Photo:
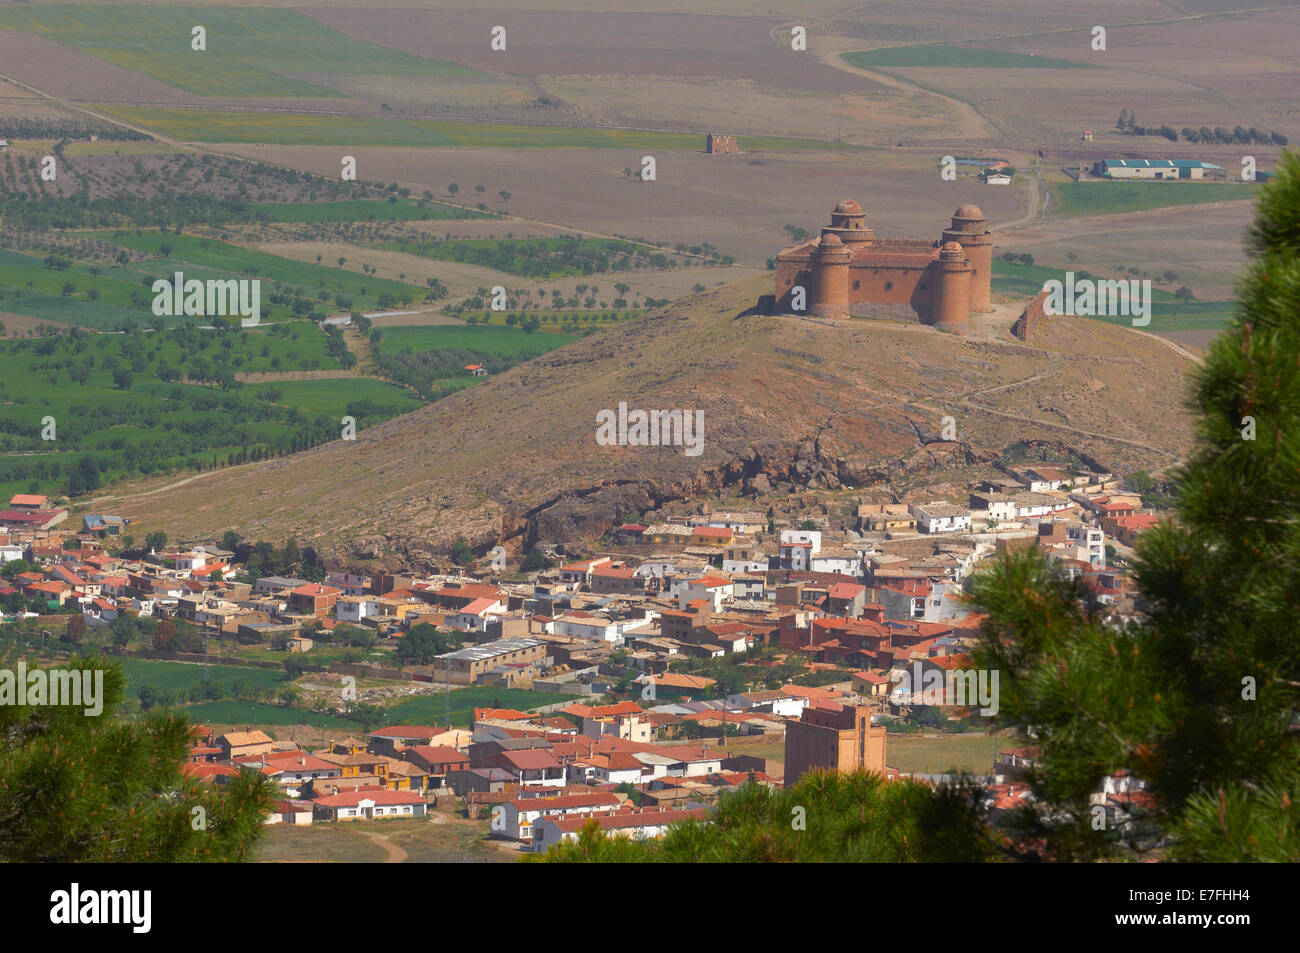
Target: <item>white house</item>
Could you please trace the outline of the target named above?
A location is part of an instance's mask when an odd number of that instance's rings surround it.
[[[427,804],[422,793],[407,791],[368,790],[341,793],[312,800],[314,820],[335,821],[401,817],[422,817],[426,815]]]
[[[1070,500],[1030,491],[1026,493],[1018,494],[1013,498],[1016,506],[1016,517],[1021,519],[1046,515],[1070,508],[1072,504]]]
[[[780,541],[782,545],[789,543],[799,543],[808,544],[811,549],[810,556],[820,553],[822,542],[822,532],[815,530],[787,529],[780,532]]]
[[[812,571],[819,572],[834,573],[856,577],[862,576],[862,557],[858,554],[845,551],[828,551],[823,553],[811,556],[810,567]]]
[[[485,597],[473,600],[453,615],[448,617],[446,623],[448,627],[467,632],[482,632],[486,631],[488,621],[491,616],[504,614],[507,608],[499,600]]]
[[[187,572],[205,568],[208,557],[206,553],[198,550],[184,553],[178,552],[166,552],[152,555],[154,560],[161,562],[181,572]]]
[[[533,825],[541,817],[565,818],[589,815],[595,813],[609,813],[620,808],[622,800],[612,793],[603,792],[599,793],[551,797],[517,798],[501,804],[499,812],[494,811],[491,833],[524,842],[532,841]]]
[[[970,510],[953,504],[939,502],[911,506],[911,511],[917,520],[918,529],[925,533],[956,532],[970,531],[972,525]]]
[[[646,617],[615,620],[581,611],[574,611],[557,617],[542,627],[551,634],[609,642],[615,644],[621,642],[625,634],[650,625],[657,617],[657,613],[648,613]]]
[[[365,619],[379,615],[378,597],[369,596],[342,596],[336,602],[335,609],[338,620],[342,622],[357,623]]]
[[[733,594],[733,581],[719,576],[710,576],[706,575],[684,583],[678,591],[678,608],[683,610],[692,602],[698,599],[706,601],[714,612],[721,611],[724,600]]]
[[[623,835],[638,840],[663,836],[670,824],[690,820],[704,820],[707,816],[707,810],[670,810],[600,816],[593,818],[605,836]],[[542,852],[563,841],[577,839],[580,830],[589,821],[588,817],[552,818],[543,816],[533,826],[532,850]]]

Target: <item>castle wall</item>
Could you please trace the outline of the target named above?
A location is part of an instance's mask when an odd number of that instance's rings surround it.
[[[1036,325],[1045,315],[1045,303],[1049,294],[1044,290],[1039,292],[1030,302],[1018,318],[1011,330],[1012,336],[1024,342],[1028,343],[1034,335]]]
[[[778,261],[776,270],[775,301],[775,309],[779,312],[792,312],[792,289],[796,286],[803,286],[807,296],[811,294],[811,271],[807,259],[792,261]]]
[[[849,268],[848,283],[848,295],[850,303],[865,303],[909,306],[916,310],[919,318],[924,319],[929,313],[931,300],[929,275],[930,267],[928,263],[924,266],[916,264],[886,264],[856,263]]]

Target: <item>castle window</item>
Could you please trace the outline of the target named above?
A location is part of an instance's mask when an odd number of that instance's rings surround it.
[[[893,285],[892,281],[888,281],[885,283],[884,290],[887,291],[892,290]]]
[[[853,283],[853,288],[857,291],[860,287],[860,281],[856,280]]]

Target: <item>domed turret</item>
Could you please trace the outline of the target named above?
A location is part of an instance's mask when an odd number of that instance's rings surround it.
[[[836,233],[824,231],[811,257],[812,281],[809,311],[815,315],[833,317],[846,317],[849,313],[849,272],[852,254]]]
[[[969,324],[972,276],[974,271],[963,247],[959,242],[950,240],[943,243],[939,249],[937,266],[938,276],[933,290],[931,314],[933,324],[940,329],[951,332],[963,333]]]
[[[967,256],[959,243],[954,241],[948,241],[943,244],[940,249],[939,257],[941,261],[963,262],[967,260]]]
[[[973,270],[969,296],[971,309],[976,313],[986,313],[991,310],[991,283],[992,237],[986,226],[984,214],[980,208],[973,204],[963,204],[954,211],[949,229],[943,230],[942,239],[945,243],[956,243],[960,245]]]
[[[831,212],[831,224],[828,229],[838,234],[844,242],[869,242],[873,240],[873,230],[867,226],[865,213],[857,201],[850,199],[842,199]]]

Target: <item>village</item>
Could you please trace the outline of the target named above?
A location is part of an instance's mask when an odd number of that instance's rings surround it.
[[[395,686],[448,705],[441,724],[388,724],[352,733],[323,731],[312,743],[284,738],[275,725],[247,723],[220,730],[197,723],[186,774],[215,785],[250,770],[274,779],[284,796],[266,823],[298,825],[420,817],[448,806],[512,849],[542,851],[595,822],[605,834],[655,838],[676,821],[705,818],[720,795],[745,783],[788,787],[810,770],[859,770],[938,783],[954,774],[900,770],[891,763],[887,742],[897,730],[925,728],[930,734],[979,730],[997,710],[997,673],[976,672],[972,657],[984,617],[965,600],[965,585],[982,564],[1005,553],[1031,548],[1081,585],[1091,608],[1116,625],[1140,616],[1127,569],[1135,539],[1161,519],[1120,478],[1072,464],[1035,464],[971,485],[965,499],[853,504],[847,532],[819,506],[785,526],[764,512],[704,512],[618,526],[583,558],[566,562],[562,547],[541,548],[512,574],[503,548],[432,575],[327,573],[319,580],[252,572],[217,542],[164,546],[126,557],[129,520],[104,514],[79,517],[36,494],[16,494],[0,517],[5,622],[66,620],[67,632],[92,634],[131,618],[153,620],[155,633],[182,627],[195,638],[152,641],[135,650],[121,638],[108,651],[150,659],[284,669],[319,711],[347,714],[360,702],[381,713]],[[1027,740],[1002,745],[975,776],[993,817],[1030,796],[1024,775],[1038,752]],[[1144,796],[1139,778],[1109,777],[1095,797],[1119,830]],[[464,690],[505,692],[517,707],[472,706],[472,715],[453,725],[450,703]],[[369,655],[316,662],[343,631],[364,633]]]

